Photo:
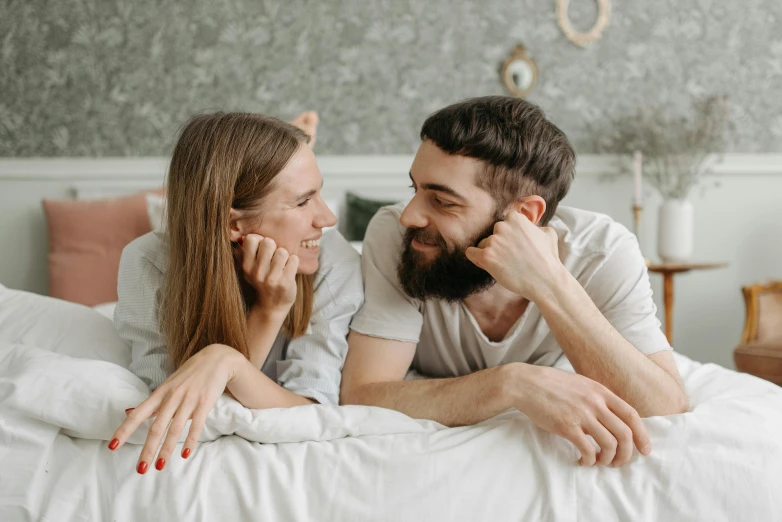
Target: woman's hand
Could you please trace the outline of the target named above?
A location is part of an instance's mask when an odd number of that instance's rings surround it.
[[[136,408],[129,411],[125,420],[115,433],[108,447],[113,450],[123,445],[143,422],[157,415],[149,431],[137,465],[137,473],[144,474],[154,459],[164,435],[168,432],[154,467],[161,471],[171,456],[188,420],[193,419],[181,456],[187,458],[196,444],[208,414],[235,375],[238,364],[244,357],[232,347],[215,343],[206,347],[188,360]]]
[[[299,258],[295,255],[291,255],[283,248],[278,248],[275,242],[270,238],[254,234],[247,234],[240,243],[241,247],[241,263],[245,278],[256,290],[258,294],[258,307],[267,314],[274,315],[286,315],[296,298],[297,289],[295,277],[299,266]]]

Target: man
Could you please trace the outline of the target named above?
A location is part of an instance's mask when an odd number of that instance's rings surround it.
[[[646,456],[652,447],[640,417],[686,412],[687,401],[668,341],[660,330],[646,268],[635,236],[605,215],[557,206],[568,190],[574,174],[575,154],[565,135],[534,104],[510,97],[486,97],[467,100],[440,110],[428,118],[421,129],[422,142],[409,172],[415,194],[409,203],[382,208],[369,224],[363,246],[362,263],[366,302],[352,321],[341,389],[341,403],[382,406],[452,426],[475,424],[513,407],[526,414],[538,427],[569,439],[581,453],[580,464],[622,465],[630,460],[634,445]],[[404,380],[409,368],[433,380]],[[561,371],[569,362],[577,373]],[[586,435],[598,442],[598,452]]]

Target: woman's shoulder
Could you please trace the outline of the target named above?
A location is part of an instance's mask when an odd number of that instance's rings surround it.
[[[328,271],[335,266],[354,266],[360,268],[360,255],[341,234],[338,230],[333,228],[323,232],[320,242],[320,252],[319,273]]]
[[[360,255],[336,229],[331,229],[324,232],[320,242],[321,250],[319,268],[315,278],[316,303],[322,299],[343,301],[347,300],[351,301],[363,299],[363,285],[361,273],[361,262]]]
[[[153,231],[137,238],[124,248],[121,257],[117,285],[118,301],[114,315],[114,322],[120,335],[127,340],[143,331],[147,332],[144,338],[145,342],[160,334],[156,317],[159,292],[165,277],[167,257],[167,243],[166,236],[157,231]]]
[[[168,255],[168,240],[167,235],[164,231],[158,230],[154,230],[135,239],[124,248],[122,253],[120,265],[120,277],[123,272],[132,271],[137,272],[143,270],[150,270],[165,273],[167,269]]]

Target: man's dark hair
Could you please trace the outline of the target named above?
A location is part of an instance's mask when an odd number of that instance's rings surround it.
[[[474,158],[486,164],[485,170],[478,178],[478,186],[497,198],[498,208],[503,208],[520,197],[539,194],[546,202],[546,210],[538,225],[545,226],[553,216],[559,203],[567,193],[575,173],[575,153],[565,134],[549,120],[538,106],[519,98],[500,96],[488,96],[468,99],[446,107],[430,115],[421,127],[421,140],[429,140],[446,153]]]

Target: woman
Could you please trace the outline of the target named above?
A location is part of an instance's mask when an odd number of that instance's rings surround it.
[[[321,198],[322,177],[308,142],[310,137],[297,127],[266,116],[241,113],[216,113],[196,116],[186,124],[174,149],[168,174],[166,227],[135,240],[123,250],[118,283],[119,300],[114,317],[119,334],[132,346],[131,370],[149,386],[153,394],[129,413],[108,447],[113,450],[125,443],[142,422],[156,415],[137,464],[137,472],[145,474],[167,432],[154,467],[163,470],[188,420],[193,419],[181,456],[187,458],[196,444],[207,415],[226,389],[244,406],[255,409],[338,402],[340,373],[347,350],[348,324],[364,300],[359,256],[337,231],[323,231],[337,220]]]

